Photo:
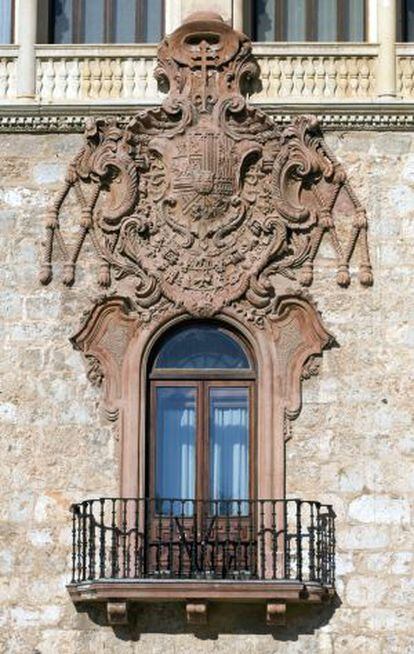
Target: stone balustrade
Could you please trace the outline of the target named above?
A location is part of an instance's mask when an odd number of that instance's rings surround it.
[[[261,68],[262,92],[255,97],[256,101],[264,103],[276,101],[280,98],[295,101],[340,101],[371,100],[376,95],[376,61],[378,47],[374,44],[282,44],[256,44],[255,51]]]
[[[155,64],[156,48],[152,45],[104,45],[100,46],[78,45],[36,45],[36,96],[33,102],[44,105],[78,105],[92,102],[98,104],[157,104],[162,99],[153,76]],[[374,44],[310,44],[258,44],[253,47],[262,71],[262,91],[254,96],[253,101],[264,104],[285,101],[301,103],[344,103],[373,102],[377,96],[378,45]],[[402,44],[397,47],[396,71],[397,75],[397,100],[410,101],[414,99],[414,44]],[[18,46],[0,46],[0,101],[4,104],[18,103],[16,88],[16,65],[18,54]]]
[[[64,46],[43,46],[37,48],[37,75],[36,94],[41,103],[71,103],[91,101],[149,103],[157,103],[161,100],[153,74],[156,50],[154,46],[96,46]]]
[[[18,48],[13,46],[0,46],[0,102],[11,100],[16,97],[16,63]]]
[[[405,100],[409,100],[414,98],[414,43],[399,45],[397,52],[397,95]]]

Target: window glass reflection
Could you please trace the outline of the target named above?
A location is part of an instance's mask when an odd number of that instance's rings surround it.
[[[195,325],[181,328],[166,338],[156,359],[154,367],[161,369],[175,368],[184,369],[249,369],[250,365],[245,352],[239,343],[227,333],[213,325]]]
[[[156,387],[156,461],[155,492],[156,498],[195,499],[196,410],[196,400],[197,392],[196,388],[176,386]],[[157,512],[168,512],[171,503],[158,503]],[[192,502],[184,506],[184,515],[191,515],[193,509]],[[173,509],[181,513],[181,504],[177,502]]]
[[[248,511],[248,506],[246,502],[229,501],[249,498],[249,389],[245,387],[222,387],[210,389],[209,403],[210,437],[210,483],[212,499],[218,501],[213,507],[220,515],[245,515]]]

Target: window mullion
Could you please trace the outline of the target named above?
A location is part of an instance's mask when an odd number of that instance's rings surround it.
[[[114,0],[104,0],[104,30],[103,39],[105,43],[115,43],[115,20],[116,20],[114,8]]]

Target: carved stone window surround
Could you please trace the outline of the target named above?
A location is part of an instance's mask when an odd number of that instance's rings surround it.
[[[260,497],[284,497],[284,441],[289,436],[285,416],[292,420],[299,414],[301,403],[301,380],[306,374],[305,364],[315,355],[334,344],[334,340],[324,326],[317,311],[307,300],[288,296],[281,301],[279,313],[263,328],[242,321],[235,312],[227,310],[215,315],[216,319],[242,335],[251,348],[257,363],[258,391],[258,493]],[[166,316],[157,322],[145,323],[130,308],[126,298],[110,298],[93,309],[85,325],[72,339],[74,346],[82,352],[86,359],[92,357],[99,361],[102,370],[104,411],[109,419],[117,419],[122,453],[120,476],[120,492],[123,497],[145,496],[146,425],[147,417],[147,378],[148,360],[156,343],[168,329],[189,319],[189,313],[179,313]]]

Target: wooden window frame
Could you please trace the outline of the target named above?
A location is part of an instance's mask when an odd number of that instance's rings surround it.
[[[196,450],[195,475],[195,500],[210,500],[210,425],[209,392],[211,388],[249,388],[249,498],[240,499],[255,499],[257,494],[255,419],[256,409],[256,385],[254,380],[239,379],[227,380],[219,379],[218,374],[215,380],[205,378],[197,380],[167,379],[150,381],[150,399],[149,424],[147,429],[148,439],[147,481],[148,497],[154,498],[156,485],[157,439],[157,424],[156,415],[157,403],[156,394],[157,388],[164,387],[196,389],[196,434],[195,438]]]

